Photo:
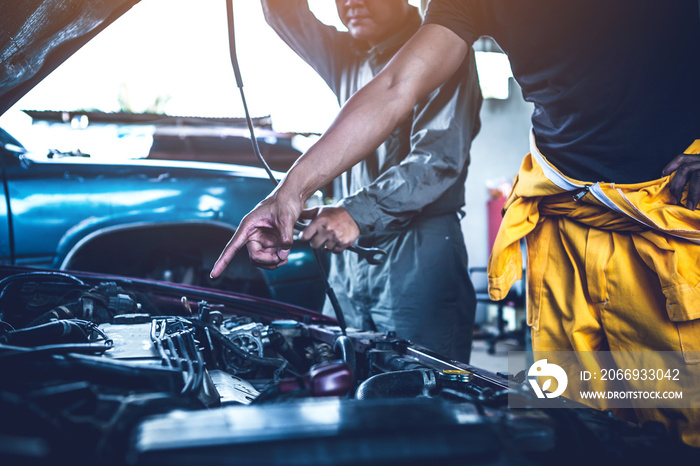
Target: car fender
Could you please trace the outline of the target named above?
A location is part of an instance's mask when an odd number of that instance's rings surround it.
[[[217,227],[231,232],[235,232],[236,227],[224,222],[206,219],[194,220],[190,219],[172,220],[172,212],[167,212],[167,220],[159,221],[157,213],[153,212],[140,213],[125,222],[123,218],[118,220],[113,217],[89,218],[69,229],[59,242],[54,263],[52,264],[52,268],[66,269],[75,255],[88,243],[100,237],[118,232],[126,232],[158,227],[175,227],[181,225],[208,225]]]
[[[236,226],[213,219],[217,216],[213,214],[209,219],[205,218],[195,220],[187,219],[172,221],[172,212],[166,212],[168,220],[154,217],[153,213],[135,215],[131,222],[124,222],[123,217],[118,224],[114,224],[117,219],[110,217],[95,219],[89,219],[71,228],[64,236],[59,243],[56,258],[52,268],[57,268],[63,270],[69,269],[73,259],[85,245],[99,238],[109,234],[130,232],[155,228],[200,225],[204,227],[213,227],[228,231],[231,235],[235,232]],[[306,243],[296,240],[286,266],[276,270],[258,269],[273,293],[278,289],[296,284],[303,285],[305,281],[317,281],[321,274],[312,255],[311,249]],[[225,243],[218,245],[206,245],[214,247],[217,251],[224,248]]]

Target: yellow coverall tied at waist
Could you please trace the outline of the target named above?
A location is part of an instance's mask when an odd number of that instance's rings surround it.
[[[667,187],[672,176],[638,184],[588,183],[567,178],[548,162],[535,146],[533,136],[530,153],[524,159],[512,192],[504,207],[504,216],[489,262],[489,292],[492,300],[504,299],[512,284],[522,276],[521,238],[525,238],[527,246],[527,318],[532,331],[533,351],[619,352],[648,351],[680,353],[691,374],[700,375],[700,210],[691,211],[674,203]],[[651,420],[661,421],[687,444],[700,447],[700,409],[658,409],[644,408],[615,414],[639,422]],[[681,380],[682,388],[697,394],[700,377],[687,377],[695,380]],[[687,153],[700,153],[700,141],[696,141]],[[686,190],[681,201],[685,204]]]

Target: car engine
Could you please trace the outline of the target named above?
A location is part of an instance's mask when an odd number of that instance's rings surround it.
[[[332,319],[306,310],[261,299],[192,287],[85,274],[10,270],[0,281],[0,464],[84,464],[392,464],[433,464],[456,460],[456,464],[555,464],[574,451],[583,459],[595,449],[611,458],[653,458],[675,447],[662,431],[633,425],[594,409],[513,410],[507,407],[507,395],[523,389],[516,376],[507,377],[444,358],[395,335],[354,330],[342,331]]]

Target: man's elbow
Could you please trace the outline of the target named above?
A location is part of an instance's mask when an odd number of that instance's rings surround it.
[[[420,94],[403,80],[398,77],[389,74],[380,78],[381,80],[378,84],[380,88],[379,91],[383,96],[385,100],[393,110],[393,112],[396,116],[396,120],[401,121],[411,115],[415,106],[420,102]]]

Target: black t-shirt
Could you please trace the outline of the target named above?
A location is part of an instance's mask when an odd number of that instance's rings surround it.
[[[450,29],[470,44],[481,35],[492,36],[509,57],[514,75],[521,87],[525,99],[535,104],[532,121],[538,147],[548,160],[565,174],[578,180],[632,183],[659,178],[665,165],[700,136],[700,16],[696,0],[432,0],[424,22],[442,25]]]

